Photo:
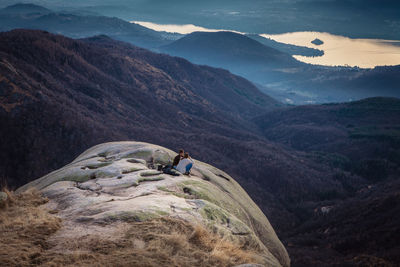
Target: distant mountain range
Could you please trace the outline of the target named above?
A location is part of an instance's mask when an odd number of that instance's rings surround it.
[[[245,77],[254,83],[265,93],[284,103],[291,104],[299,104],[337,102],[342,102],[377,96],[400,97],[399,76],[399,67],[381,67],[371,70],[352,68],[315,66],[302,63],[292,58],[291,55],[298,54],[317,56],[321,55],[322,51],[283,44],[269,40],[254,34],[244,35],[227,32],[208,33],[204,32],[197,32],[185,36],[163,32],[159,32],[116,18],[100,16],[81,9],[55,12],[40,6],[29,4],[17,4],[0,10],[0,31],[4,31],[18,28],[41,29],[75,38],[84,38],[96,35],[104,35],[155,51],[185,58],[195,63],[208,65],[227,69],[233,73]]]
[[[231,32],[219,32],[213,33],[195,32],[160,48],[163,52],[185,58],[195,63],[225,68],[252,81],[258,85],[262,91],[281,101],[291,104],[342,102],[377,96],[400,97],[399,66],[387,67],[378,67],[374,69],[364,69],[340,67],[332,67],[316,66],[299,62],[286,53],[264,45],[257,41],[262,37],[252,39],[243,35]]]
[[[82,38],[100,34],[104,34],[118,40],[122,40],[140,46],[148,48],[152,48],[164,45],[181,36],[177,34],[160,33],[133,23],[128,22],[120,19],[96,15],[88,15],[82,12],[56,12],[40,6],[31,4],[16,4],[0,10],[0,31],[5,31],[18,28],[37,29],[49,31],[55,33],[62,34],[74,38]]]
[[[254,0],[243,1],[221,0],[217,1],[207,0],[200,1],[172,0],[168,1],[160,0],[143,1],[139,0],[89,0],[85,1],[73,0],[30,0],[32,2],[57,8],[74,7],[108,16],[117,17],[128,21],[134,18],[143,21],[152,21],[160,23],[207,25],[211,28],[234,29],[242,32],[263,33],[281,33],[299,31],[312,31],[329,32],[335,34],[358,38],[399,39],[400,26],[398,23],[400,6],[398,0],[384,0],[380,1],[370,0],[294,0],[276,1]],[[3,5],[14,4],[15,0],[2,0]]]
[[[17,15],[21,15],[25,14],[26,15],[30,14],[32,15],[37,14],[35,15],[42,14],[47,14],[52,12],[51,10],[41,6],[29,3],[24,4],[21,3],[8,6],[2,9],[0,9],[0,14],[4,15],[11,14]]]
[[[6,178],[10,186],[20,185],[66,164],[85,149],[99,143],[118,140],[132,140],[156,143],[175,150],[183,147],[196,158],[222,168],[235,177],[267,215],[288,250],[294,266],[333,266],[348,264],[353,266],[365,262],[372,264],[398,262],[399,248],[395,233],[399,232],[399,224],[396,216],[399,205],[399,136],[400,100],[395,98],[372,98],[350,103],[287,107],[262,93],[250,82],[223,69],[195,65],[183,59],[155,53],[103,36],[76,40],[42,31],[15,30],[0,34],[0,153],[0,176]]]

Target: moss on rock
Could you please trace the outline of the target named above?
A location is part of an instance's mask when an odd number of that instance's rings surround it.
[[[127,154],[122,157],[123,158],[134,158],[145,159],[145,160],[149,159],[152,155],[152,151],[150,150],[139,150]]]
[[[131,173],[134,172],[143,170],[145,169],[144,165],[143,167],[134,166],[136,167],[131,167],[123,169],[121,172],[123,174]]]
[[[167,215],[159,211],[124,211],[122,212],[115,213],[109,214],[107,214],[104,219],[105,222],[123,221],[126,222],[141,222],[161,217],[162,216]]]
[[[158,177],[142,177],[137,180],[138,183],[150,181],[158,181],[166,179],[160,176],[156,176]]]
[[[140,176],[144,177],[148,177],[158,175],[162,174],[161,173],[161,172],[154,170],[146,170],[148,171],[144,171],[140,172]]]
[[[154,164],[159,164],[166,165],[172,163],[172,159],[170,155],[165,151],[159,150],[155,150],[153,156]]]
[[[225,211],[218,207],[213,205],[207,204],[207,205],[203,207],[200,211],[200,214],[205,218],[208,220],[222,224],[228,224],[229,220],[229,215]]]
[[[85,169],[87,168],[90,169],[96,169],[104,167],[112,164],[112,162],[99,162],[101,163],[97,163],[89,164],[80,168]]]

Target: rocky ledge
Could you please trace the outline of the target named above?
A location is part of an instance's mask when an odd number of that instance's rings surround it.
[[[191,176],[173,176],[157,171],[157,165],[170,163],[177,153],[162,147],[142,142],[113,142],[98,145],[87,150],[71,163],[18,189],[21,192],[33,187],[39,189],[50,201],[45,205],[63,220],[63,225],[53,238],[73,237],[79,238],[93,234],[99,234],[111,237],[121,232],[123,225],[132,222],[143,222],[162,217],[170,217],[203,226],[227,240],[243,245],[255,247],[266,266],[289,266],[290,262],[287,252],[275,233],[267,218],[236,181],[226,173],[205,163],[196,160]],[[60,241],[59,250],[63,249]]]

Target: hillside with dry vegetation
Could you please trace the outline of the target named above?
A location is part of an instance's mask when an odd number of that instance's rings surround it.
[[[155,219],[144,222],[131,222],[124,225],[123,231],[117,236],[112,237],[105,235],[89,235],[83,238],[59,240],[53,238],[54,234],[62,227],[63,222],[57,215],[55,210],[49,210],[43,205],[49,201],[39,191],[31,190],[21,193],[6,191],[8,198],[2,205],[0,209],[0,261],[0,266],[128,266],[219,266],[230,266],[248,262],[262,262],[256,251],[222,239],[199,225],[195,225],[185,221],[168,217]]]

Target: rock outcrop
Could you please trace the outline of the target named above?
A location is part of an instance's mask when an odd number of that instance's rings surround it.
[[[63,228],[56,234],[60,237],[66,236],[79,238],[88,235],[98,233],[111,236],[119,230],[120,223],[143,222],[157,218],[170,217],[203,226],[227,240],[243,245],[249,245],[256,250],[265,266],[290,266],[290,260],[287,253],[264,214],[234,179],[224,172],[205,163],[196,161],[191,176],[173,176],[157,171],[157,165],[171,162],[176,153],[160,146],[138,142],[112,142],[98,145],[86,151],[68,165],[28,184],[17,190],[24,191],[33,187],[38,189],[49,199],[48,208],[56,211],[63,221]]]

